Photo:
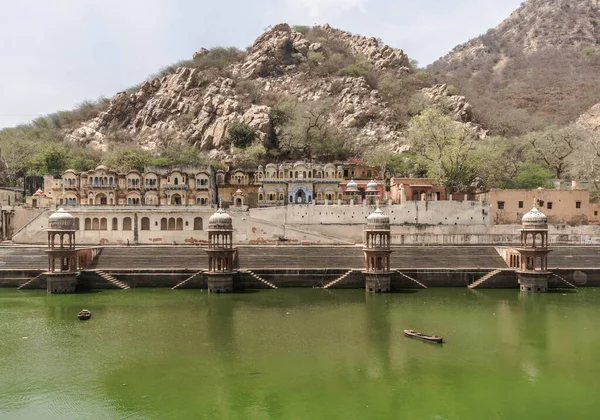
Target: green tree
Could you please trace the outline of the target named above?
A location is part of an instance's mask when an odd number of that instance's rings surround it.
[[[115,149],[114,151],[107,155],[102,159],[102,163],[106,166],[114,170],[121,172],[127,172],[131,170],[143,171],[145,166],[151,164],[153,160],[152,154],[148,151],[134,147]]]
[[[234,147],[242,149],[250,146],[256,137],[256,131],[252,128],[246,124],[240,122],[234,121],[229,125],[228,132],[228,138]]]
[[[55,177],[60,177],[64,171],[68,168],[70,156],[69,157],[69,152],[63,145],[51,144],[39,149],[31,158],[27,163],[28,171],[29,174],[40,175],[52,175]]]
[[[542,187],[543,188],[549,188],[553,185],[550,181],[553,173],[548,169],[536,163],[523,163],[520,167],[516,175],[505,183],[504,188],[521,189],[530,189]]]
[[[456,122],[436,109],[428,109],[419,115],[412,118],[409,123],[408,136],[412,151],[427,169],[428,175],[441,180],[449,193],[459,192],[467,188],[476,180],[482,157],[476,152],[477,138],[469,128]]]

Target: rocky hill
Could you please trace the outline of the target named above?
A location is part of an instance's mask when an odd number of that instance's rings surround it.
[[[521,133],[550,124],[565,124],[573,121],[600,99],[600,0],[528,0],[499,25],[480,36],[454,48],[452,52],[432,64],[429,69],[435,79],[452,84],[463,94],[469,98],[474,107],[476,118],[495,133],[508,135]]]
[[[227,132],[233,122],[243,123],[256,132],[254,143],[263,144],[267,150],[280,149],[292,142],[291,137],[307,137],[311,130],[320,130],[316,136],[331,142],[344,143],[349,150],[360,151],[367,145],[383,144],[398,152],[406,147],[401,131],[410,117],[411,100],[423,90],[420,96],[432,102],[443,102],[445,108],[461,122],[470,122],[472,111],[465,98],[452,93],[444,85],[432,87],[426,76],[411,69],[408,57],[402,50],[383,45],[376,39],[350,34],[327,25],[310,28],[280,24],[262,34],[246,52],[201,49],[193,55],[193,59],[168,68],[163,74],[141,84],[136,90],[116,94],[102,113],[65,133],[66,139],[73,143],[104,151],[124,138],[145,149],[154,150],[175,142],[195,145],[209,152],[212,158],[228,158],[234,152]],[[300,144],[296,150],[311,151]]]

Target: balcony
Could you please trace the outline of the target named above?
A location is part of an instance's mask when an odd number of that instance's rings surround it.
[[[167,184],[162,186],[162,189],[166,190],[170,190],[183,191],[187,190],[188,188],[187,184],[181,184],[177,185],[171,184]]]
[[[117,184],[87,184],[82,186],[83,189],[88,190],[101,190],[105,191],[110,190],[116,190],[119,188]]]

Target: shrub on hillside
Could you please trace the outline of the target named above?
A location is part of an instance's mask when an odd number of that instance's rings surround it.
[[[255,130],[246,124],[240,122],[234,121],[229,125],[228,132],[228,138],[232,145],[238,148],[243,149],[251,145],[255,138],[256,138],[256,134]]]

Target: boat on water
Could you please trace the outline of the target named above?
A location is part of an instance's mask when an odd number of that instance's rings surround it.
[[[80,320],[86,320],[90,319],[92,315],[91,311],[87,310],[88,309],[83,309],[78,313],[77,318]]]
[[[404,334],[408,337],[420,339],[424,341],[435,343],[443,343],[443,338],[436,335],[429,335],[417,332],[413,330],[404,330]]]

